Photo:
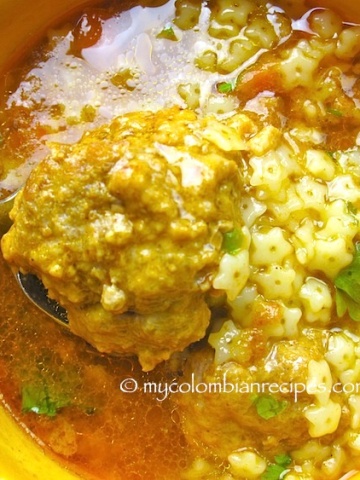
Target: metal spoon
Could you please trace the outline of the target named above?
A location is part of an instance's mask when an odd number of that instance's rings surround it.
[[[23,274],[16,271],[15,276],[17,281],[23,292],[30,301],[37,307],[57,322],[64,326],[68,326],[69,323],[66,310],[54,300],[48,297],[46,288],[38,277],[32,274]],[[13,206],[15,198],[18,192],[17,191],[0,201],[0,237],[7,232],[11,225],[11,221],[9,217],[9,213]]]
[[[55,321],[63,326],[67,326],[68,328],[69,323],[66,310],[54,300],[48,297],[47,290],[40,279],[36,275],[30,274],[24,274],[18,271],[15,275],[17,281],[23,292],[30,301],[43,312],[50,316]]]
[[[5,233],[7,232],[11,225],[11,221],[9,215],[9,213],[13,206],[15,198],[18,192],[18,190],[13,193],[5,198],[0,200],[0,237]]]

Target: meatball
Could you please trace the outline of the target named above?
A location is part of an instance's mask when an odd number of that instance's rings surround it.
[[[231,332],[226,333],[224,338],[233,355],[224,362],[217,363],[215,352],[207,345],[188,354],[178,392],[172,396],[172,400],[178,407],[185,435],[200,455],[212,454],[225,461],[232,452],[247,448],[263,453],[270,461],[277,454],[291,451],[299,448],[312,438],[303,412],[314,402],[314,397],[305,390],[308,377],[308,367],[310,360],[320,361],[324,356],[328,334],[320,329],[304,329],[296,339],[283,339],[271,342],[262,329],[251,327],[237,331],[236,337],[231,337]],[[337,434],[348,426],[348,416],[344,410]],[[219,333],[210,337],[211,344],[217,349],[225,348],[218,341]],[[322,437],[323,444],[332,444],[334,434],[328,434]],[[344,400],[340,395],[336,395],[336,401],[343,405]]]
[[[158,363],[203,337],[210,320],[210,311],[205,301],[205,294],[211,288],[224,252],[222,246],[225,233],[241,228],[239,201],[242,189],[238,163],[242,159],[236,129],[219,123],[213,118],[200,118],[192,111],[173,108],[159,112],[136,112],[116,118],[109,124],[88,133],[75,145],[52,144],[52,153],[33,170],[24,188],[18,195],[11,216],[14,224],[2,240],[2,248],[5,258],[15,269],[36,274],[43,282],[51,296],[67,309],[70,329],[103,352],[137,355],[144,370],[151,370]]]

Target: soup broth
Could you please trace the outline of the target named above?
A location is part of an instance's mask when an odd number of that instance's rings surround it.
[[[133,359],[121,360],[96,354],[82,341],[69,334],[61,327],[51,322],[24,299],[19,300],[18,287],[2,259],[1,267],[2,313],[1,336],[1,389],[3,401],[10,407],[13,414],[32,433],[51,455],[56,455],[60,461],[88,478],[177,478],[188,462],[186,444],[179,426],[178,415],[169,401],[159,402],[155,393],[142,393],[142,386],[150,381],[159,382],[169,381],[169,373],[162,369],[150,376],[143,373]],[[128,394],[120,391],[119,384],[128,378],[139,384],[139,391]],[[41,324],[41,328],[34,321],[35,317]]]

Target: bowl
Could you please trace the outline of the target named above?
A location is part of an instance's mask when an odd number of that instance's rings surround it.
[[[0,72],[6,71],[10,62],[12,62],[23,55],[29,44],[35,44],[44,33],[47,27],[66,15],[88,2],[81,0],[66,0],[52,4],[46,1],[40,0],[35,2],[31,5],[25,0],[0,0],[0,39],[3,45],[8,45],[0,50]],[[2,427],[0,434],[0,475],[3,480],[17,480],[22,478],[38,480],[46,480],[50,478],[54,480],[78,480],[78,477],[59,465],[58,462],[46,455],[41,447],[35,442],[29,434],[19,426],[6,407],[2,405],[0,409],[0,423]]]
[[[37,1],[31,7],[28,2],[21,0],[0,1],[0,37],[2,44],[8,46],[0,50],[0,71],[6,71],[9,62],[21,57],[29,44],[35,44],[44,32],[47,26],[86,2],[82,0],[66,0],[52,4],[42,0]],[[20,427],[5,406],[1,404],[0,413],[0,423],[2,427],[0,433],[0,477],[5,480],[15,480],[23,478],[38,480],[45,480],[51,478],[55,480],[79,480],[78,476],[61,467],[57,462],[44,453],[43,449],[37,444],[27,432]]]

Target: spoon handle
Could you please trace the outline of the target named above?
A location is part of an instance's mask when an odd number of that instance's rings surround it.
[[[0,201],[0,237],[6,233],[10,227],[12,222],[11,221],[9,217],[9,213],[12,208],[13,207],[15,198],[18,192],[18,190],[13,193]]]
[[[15,277],[22,290],[29,300],[37,307],[57,322],[64,326],[68,327],[69,323],[66,310],[54,300],[48,297],[48,293],[47,290],[40,279],[36,275],[30,274],[24,274],[20,272],[16,272]]]

